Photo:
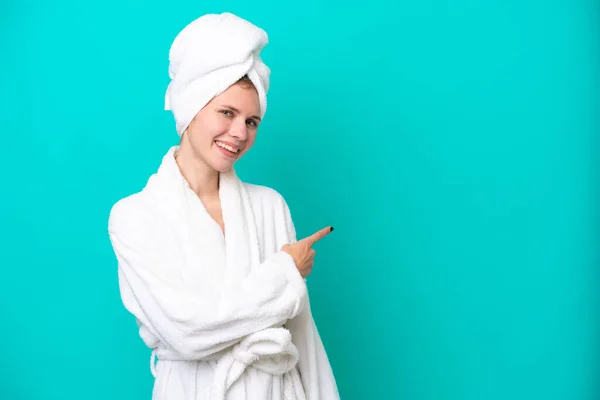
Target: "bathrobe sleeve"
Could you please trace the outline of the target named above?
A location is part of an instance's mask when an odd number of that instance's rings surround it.
[[[285,325],[292,335],[293,341],[299,352],[299,368],[301,377],[307,400],[335,400],[340,398],[336,383],[328,357],[311,312],[310,305],[307,294],[306,304],[298,315],[290,319]],[[287,225],[287,232],[290,244],[297,241],[295,229],[287,203],[284,202],[285,218]]]
[[[190,360],[199,360],[234,344],[247,335],[275,325],[280,325],[300,312],[306,301],[306,288],[304,280],[298,271],[291,256],[283,252],[272,254],[257,268],[253,268],[244,281],[227,286],[217,294],[206,293],[186,287],[177,273],[177,248],[161,245],[166,237],[148,234],[149,230],[156,232],[156,226],[149,226],[147,221],[152,219],[150,215],[140,216],[135,207],[125,207],[118,204],[112,208],[109,220],[109,236],[118,261],[119,282],[124,305],[163,345],[183,359]]]

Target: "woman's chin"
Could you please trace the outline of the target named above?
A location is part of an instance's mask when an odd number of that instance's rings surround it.
[[[223,173],[231,171],[233,168],[234,163],[232,162],[217,162],[212,164],[213,169],[217,171],[218,172]]]

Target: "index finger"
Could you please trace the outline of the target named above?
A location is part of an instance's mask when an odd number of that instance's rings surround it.
[[[308,242],[312,247],[312,245],[326,236],[332,231],[333,231],[333,227],[329,227],[321,229],[312,235],[311,235],[302,240]]]

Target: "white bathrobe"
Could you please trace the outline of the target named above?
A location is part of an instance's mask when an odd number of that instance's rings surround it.
[[[291,257],[280,249],[284,244],[296,242],[294,226],[286,202],[277,191],[263,186],[242,183],[233,171],[220,175],[220,197],[225,228],[225,235],[208,213],[179,171],[174,157],[177,146],[167,152],[157,173],[152,176],[143,190],[119,201],[112,208],[109,220],[109,233],[118,262],[118,275],[123,304],[136,318],[141,338],[152,350],[151,368],[156,377],[153,392],[153,400],[202,400],[206,399],[251,400],[334,400],[339,398],[335,380],[323,345],[311,314],[306,286]],[[154,354],[158,359],[155,367]]]

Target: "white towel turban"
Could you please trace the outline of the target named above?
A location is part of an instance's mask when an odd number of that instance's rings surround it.
[[[270,70],[260,58],[260,52],[268,42],[268,37],[265,31],[245,20],[230,13],[203,15],[185,27],[177,36],[172,43],[169,55],[169,75],[171,79],[165,97],[165,110],[172,110],[175,119],[177,132],[181,136],[196,114],[210,101],[244,76],[248,75],[258,92],[262,117],[265,113],[267,104],[266,97],[269,87]]]

